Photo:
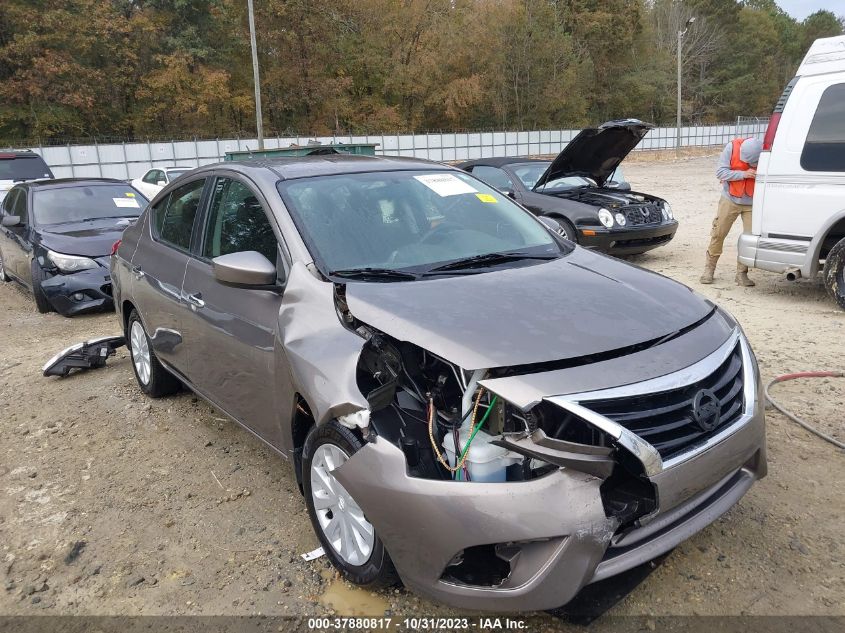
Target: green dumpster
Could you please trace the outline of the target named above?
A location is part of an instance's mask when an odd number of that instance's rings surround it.
[[[233,151],[226,152],[224,161],[242,161],[262,158],[291,157],[314,155],[336,154],[341,153],[359,155],[374,156],[377,144],[352,144],[335,143],[331,144],[317,144],[299,145],[293,144],[284,148],[257,150]]]

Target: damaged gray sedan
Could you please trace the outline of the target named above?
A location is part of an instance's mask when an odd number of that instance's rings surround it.
[[[352,582],[373,586],[401,582],[426,597],[466,608],[505,611],[555,608],[569,602],[584,585],[618,574],[667,552],[731,508],[766,471],[764,419],[758,366],[742,330],[730,315],[681,284],[569,243],[507,197],[462,171],[426,161],[339,155],[213,165],[194,170],[162,190],[134,226],[127,229],[112,261],[115,302],[141,390],[156,398],[186,385],[292,461],[316,533],[332,563]]]

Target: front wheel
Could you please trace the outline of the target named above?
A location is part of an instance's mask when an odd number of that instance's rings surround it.
[[[577,234],[573,225],[567,220],[563,218],[555,216],[547,216],[549,217],[557,222],[559,227],[556,231],[560,236],[574,243],[578,244]]]
[[[31,271],[32,289],[37,309],[39,313],[48,313],[54,311],[43,290],[41,285],[43,281],[50,279],[37,260],[33,259],[31,263]]]
[[[845,237],[835,244],[826,257],[823,273],[823,279],[824,285],[829,295],[836,301],[840,308],[845,309]]]
[[[364,445],[361,440],[349,429],[333,421],[312,428],[306,439],[303,454],[303,484],[307,509],[315,531],[327,557],[346,579],[355,584],[373,587],[383,587],[395,584],[398,578],[391,560],[373,526],[366,518],[358,504],[334,476],[333,471],[345,462]]]

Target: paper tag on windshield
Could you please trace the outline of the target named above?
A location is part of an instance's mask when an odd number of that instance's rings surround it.
[[[140,208],[139,204],[137,199],[131,198],[113,198],[113,201],[116,207],[129,208]]]
[[[414,176],[414,178],[432,190],[440,196],[444,197],[468,193],[475,193],[478,191],[467,183],[451,174],[447,173],[441,174],[430,174]]]

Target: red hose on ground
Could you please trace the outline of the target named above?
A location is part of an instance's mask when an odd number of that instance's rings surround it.
[[[799,372],[781,375],[775,378],[768,383],[764,389],[765,395],[770,404],[784,415],[810,432],[841,449],[845,449],[845,443],[842,442],[813,427],[797,416],[789,412],[776,402],[769,394],[769,388],[775,384],[790,380],[803,378],[838,377],[840,378],[845,377],[845,371],[834,370],[830,371],[819,371]]]

